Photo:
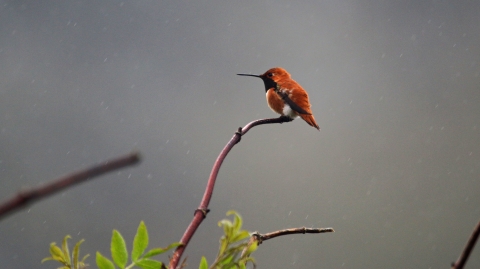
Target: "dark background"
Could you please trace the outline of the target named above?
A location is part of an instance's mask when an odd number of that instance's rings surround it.
[[[145,157],[140,166],[119,171],[67,190],[25,208],[0,222],[0,259],[2,268],[58,268],[54,262],[40,263],[52,241],[59,243],[66,234],[72,235],[71,245],[84,237],[81,253],[93,255],[86,261],[95,268],[95,251],[108,255],[112,229],[119,229],[130,245],[140,220],[144,220],[150,232],[150,247],[164,246],[179,240],[198,205],[215,158],[238,127],[258,118],[277,117],[267,106],[262,81],[239,76],[235,73],[262,73],[273,66],[283,66],[307,90],[321,133],[298,119],[291,123],[255,127],[232,151],[222,167],[210,207],[212,211],[187,248],[189,268],[197,268],[202,254],[211,262],[216,254],[221,231],[216,224],[230,208],[242,213],[246,229],[263,233],[290,227],[334,227],[334,234],[288,236],[265,242],[255,254],[259,268],[448,268],[460,253],[480,215],[480,1],[266,1],[80,1],[0,1],[0,199],[4,199],[29,186],[35,186],[62,175],[137,149]],[[468,268],[480,268],[480,253],[478,245],[469,261]]]

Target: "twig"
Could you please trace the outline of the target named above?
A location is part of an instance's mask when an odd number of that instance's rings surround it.
[[[276,231],[262,235],[257,232],[252,235],[253,236],[257,236],[259,239],[259,244],[260,244],[264,241],[280,236],[292,234],[300,234],[313,233],[311,234],[319,233],[323,233],[334,232],[334,228],[311,228],[301,227],[299,228],[293,228],[281,230]]]
[[[172,269],[176,269],[182,255],[190,240],[209,211],[208,207],[213,191],[216,179],[220,168],[225,158],[231,149],[240,141],[242,136],[246,134],[250,129],[258,125],[278,123],[282,123],[292,121],[287,117],[281,117],[277,118],[263,119],[252,121],[242,128],[240,127],[238,130],[226,145],[217,158],[214,164],[202,199],[199,206],[195,211],[193,219],[186,230],[180,241],[181,245],[176,249],[170,261],[169,268]]]
[[[37,187],[32,189],[21,191],[15,196],[7,200],[0,204],[0,219],[32,202],[53,194],[63,189],[92,178],[120,168],[138,163],[140,160],[140,154],[135,152],[130,154],[106,161],[100,164],[87,169],[70,174],[52,181],[52,182]]]
[[[251,236],[247,245],[242,252],[241,257],[245,257],[245,255],[249,255],[247,252],[251,245],[255,243],[257,246],[263,243],[263,241],[264,241],[280,236],[292,234],[296,234],[317,233],[321,233],[334,232],[334,228],[311,228],[302,227],[298,228],[293,228],[275,231],[263,235],[257,232],[254,232]]]
[[[463,269],[463,268],[467,261],[471,252],[473,249],[480,234],[480,222],[479,222],[474,229],[463,251],[458,259],[455,263],[452,263],[451,268],[454,269]]]

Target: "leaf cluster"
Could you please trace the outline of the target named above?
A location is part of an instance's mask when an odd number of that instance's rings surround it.
[[[219,251],[215,260],[209,267],[205,257],[202,257],[200,264],[199,269],[229,269],[238,268],[242,269],[246,267],[247,262],[251,262],[255,266],[255,261],[250,255],[258,246],[256,240],[253,244],[245,239],[249,238],[250,236],[249,232],[241,229],[243,221],[240,215],[235,211],[231,210],[227,212],[227,216],[233,215],[233,222],[228,219],[224,219],[218,222],[219,227],[223,227],[224,233],[220,240],[220,244]]]
[[[122,235],[117,230],[113,230],[111,242],[111,253],[113,262],[99,252],[96,253],[96,260],[97,266],[101,269],[116,269],[115,265],[122,269],[129,269],[135,267],[135,266],[144,269],[153,269],[166,268],[162,262],[152,259],[152,258],[180,245],[180,243],[173,243],[164,248],[154,248],[145,253],[148,246],[149,240],[148,232],[146,226],[143,221],[141,221],[134,238],[132,250],[130,255],[131,259],[131,263],[127,265],[129,256],[125,241]]]
[[[96,263],[99,269],[130,269],[136,267],[143,269],[163,269],[167,267],[161,262],[151,258],[153,257],[162,254],[169,250],[181,245],[181,243],[173,243],[164,248],[153,248],[146,252],[149,242],[149,238],[147,228],[142,220],[138,227],[133,241],[132,250],[129,256],[125,240],[119,231],[113,230],[111,242],[111,260],[99,252],[96,253]],[[258,243],[256,240],[245,240],[251,236],[248,231],[242,229],[243,222],[241,216],[235,211],[232,210],[227,212],[227,216],[233,215],[233,221],[229,219],[224,219],[218,222],[219,227],[223,228],[224,233],[220,239],[219,251],[214,262],[209,266],[205,257],[202,257],[199,268],[202,269],[241,269],[246,268],[246,263],[251,262],[255,268],[255,260],[249,255],[257,249]],[[67,240],[71,238],[68,234],[63,240],[61,248],[57,246],[55,242],[51,243],[50,248],[50,256],[41,261],[54,260],[60,262],[63,266],[58,269],[86,269],[87,265],[85,261],[88,255],[79,260],[79,250],[80,244],[85,240],[81,240],[75,245],[71,257],[68,247]],[[131,263],[127,264],[130,256]]]
[[[71,257],[70,252],[68,246],[68,240],[72,237],[70,235],[66,235],[63,240],[61,248],[56,245],[56,242],[52,242],[50,245],[50,252],[51,256],[43,259],[42,263],[46,261],[51,260],[56,261],[64,265],[57,269],[82,269],[86,268],[88,264],[85,263],[86,258],[88,258],[88,254],[83,257],[82,260],[79,260],[80,245],[84,242],[84,238],[75,244]]]

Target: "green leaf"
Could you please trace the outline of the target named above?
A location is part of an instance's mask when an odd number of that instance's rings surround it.
[[[166,250],[163,248],[156,248],[149,250],[144,256],[144,258],[148,258],[154,256],[164,253]]]
[[[71,236],[70,235],[66,235],[63,240],[62,245],[62,251],[66,261],[69,264],[71,264],[70,254],[69,252],[67,240],[71,238]]]
[[[248,231],[244,230],[243,230],[238,233],[232,238],[231,239],[231,243],[235,243],[236,242],[244,239],[249,237],[250,235]]]
[[[239,263],[244,265],[245,267],[243,268],[246,268],[246,264],[249,262],[252,263],[254,269],[256,266],[255,259],[252,257],[246,257],[248,258],[244,258],[240,259]]]
[[[80,245],[84,242],[84,239],[83,239],[78,242],[77,243],[74,248],[73,253],[73,268],[76,269],[78,268],[79,250]]]
[[[101,269],[115,269],[115,267],[113,263],[109,259],[105,257],[97,251],[96,256],[96,262],[97,266]]]
[[[181,242],[175,242],[173,243],[172,243],[164,249],[166,250],[166,251],[180,246],[184,244],[180,243]]]
[[[61,250],[56,244],[55,242],[54,242],[50,244],[50,252],[52,256],[53,259],[65,265],[69,266],[71,264],[67,264],[66,261],[65,256],[64,258],[63,253]]]
[[[82,258],[81,263],[84,263],[86,259],[91,255],[89,254],[87,254]]]
[[[219,264],[223,266],[229,264],[233,262],[234,255],[232,254],[230,255],[225,256],[222,260],[220,260]]]
[[[224,220],[219,221],[218,225],[221,227],[223,226],[224,231],[224,235],[229,239],[233,236],[233,225],[231,221],[227,219],[222,219]]]
[[[56,260],[51,257],[47,257],[43,259],[42,259],[41,263],[46,262],[44,261],[54,260]]]
[[[148,258],[154,256],[159,255],[171,249],[179,246],[182,245],[180,242],[176,242],[171,244],[165,248],[155,248],[148,251],[144,256],[144,258]]]
[[[162,267],[162,262],[157,261],[155,260],[142,258],[136,262],[135,261],[135,265],[143,269],[158,269]]]
[[[257,250],[258,246],[258,241],[254,241],[254,242],[249,243],[246,250],[241,254],[243,254],[241,258],[241,259],[248,258],[253,252]]]
[[[141,221],[136,234],[134,238],[133,245],[132,253],[131,254],[132,260],[133,262],[137,261],[139,257],[143,254],[148,245],[149,242],[148,233],[146,226],[143,221]]]
[[[90,255],[88,254],[84,256],[81,261],[78,262],[78,268],[81,269],[87,268],[85,261]]]
[[[219,255],[222,255],[226,250],[228,246],[228,242],[226,238],[224,237],[226,236],[222,236],[220,240],[220,244]]]
[[[234,215],[233,229],[235,233],[239,232],[241,228],[243,222],[241,217],[236,211],[232,210],[231,210],[227,212],[227,216],[232,215]]]
[[[206,258],[204,257],[206,256],[202,256],[199,267],[199,269],[208,269],[208,263]]]
[[[126,265],[128,260],[128,254],[125,241],[121,234],[116,230],[113,230],[112,238],[111,243],[111,252],[113,260],[117,266],[123,269]]]

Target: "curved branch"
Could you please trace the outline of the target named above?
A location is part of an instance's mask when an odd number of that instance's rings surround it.
[[[463,251],[458,259],[455,263],[452,263],[452,269],[462,269],[466,263],[470,254],[474,247],[479,237],[480,233],[480,222],[479,222],[474,229]]]
[[[0,219],[4,217],[10,213],[23,207],[30,203],[53,194],[63,189],[92,178],[126,166],[132,165],[138,163],[140,160],[140,154],[135,152],[130,154],[106,161],[102,163],[84,170],[73,173],[57,179],[51,182],[32,189],[19,192],[17,195],[7,200],[0,204]]]
[[[273,118],[256,120],[249,123],[243,128],[240,127],[238,130],[226,145],[217,158],[214,164],[202,199],[199,206],[195,211],[193,219],[186,230],[180,241],[181,245],[176,249],[170,261],[169,268],[174,269],[176,268],[186,247],[203,220],[209,211],[208,207],[213,191],[216,179],[220,168],[225,158],[232,148],[241,140],[241,136],[245,135],[250,129],[256,126],[265,124],[282,123],[291,121],[291,119],[287,117],[280,117],[278,118]]]

